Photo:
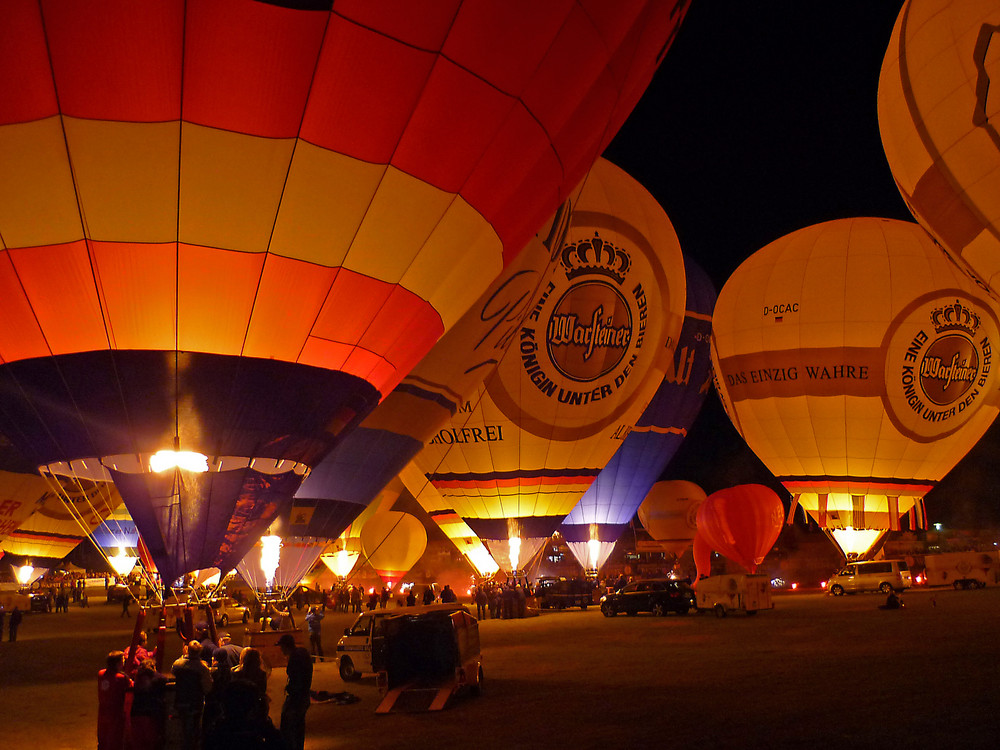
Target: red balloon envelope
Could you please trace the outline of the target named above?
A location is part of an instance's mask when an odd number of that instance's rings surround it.
[[[777,539],[781,529],[784,515],[782,502],[776,493],[768,487],[756,484],[746,484],[718,491],[708,496],[699,510],[697,518],[698,533],[711,548],[742,566],[753,574]]]
[[[696,532],[693,542],[693,555],[697,573],[697,578],[699,580],[703,577],[707,577],[711,575],[711,547],[702,534]],[[697,580],[694,585],[697,586]]]

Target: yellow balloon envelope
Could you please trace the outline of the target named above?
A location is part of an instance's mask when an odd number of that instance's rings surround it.
[[[451,507],[480,536],[501,566],[514,571],[528,561],[566,516],[619,445],[662,381],[683,320],[685,299],[683,260],[676,234],[663,210],[642,186],[610,162],[599,160],[588,176],[569,227],[556,272],[533,298],[531,312],[517,331],[516,339],[493,374],[447,426],[435,435],[416,461]]]
[[[706,498],[706,493],[695,483],[683,480],[657,481],[638,508],[638,516],[643,526],[653,539],[668,545],[670,552],[679,555],[692,545],[697,529],[697,512],[701,504]]]
[[[898,528],[899,517],[915,505],[975,444],[997,415],[997,406],[988,400],[997,387],[997,367],[993,359],[998,337],[997,315],[988,297],[938,248],[917,224],[886,219],[860,218],[823,223],[793,232],[755,253],[736,270],[720,294],[713,325],[713,357],[717,390],[730,418],[748,444],[822,528],[870,531],[860,548],[843,548],[845,553],[863,555],[883,530]]]
[[[878,91],[878,118],[884,149],[898,187],[917,220],[963,264],[989,285],[995,297],[1000,295],[1000,95],[1000,6],[992,0],[922,0],[905,4],[900,12],[883,62]]]
[[[362,548],[368,561],[390,589],[400,580],[421,557],[426,549],[427,535],[422,523],[413,515],[398,511],[382,511],[374,514],[365,522],[360,535]]]

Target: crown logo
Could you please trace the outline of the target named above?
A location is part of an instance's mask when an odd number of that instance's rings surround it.
[[[980,324],[981,320],[978,314],[956,300],[955,304],[933,309],[930,315],[931,321],[938,334],[948,331],[962,331],[973,337]]]
[[[605,241],[595,232],[594,237],[565,245],[560,258],[568,280],[572,280],[580,275],[599,274],[614,279],[619,285],[623,284],[631,263],[630,257],[625,250]]]

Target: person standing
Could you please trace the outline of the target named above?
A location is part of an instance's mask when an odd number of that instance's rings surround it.
[[[134,682],[132,704],[130,714],[131,747],[137,750],[162,750],[165,742],[167,676],[157,671],[153,658],[147,658],[139,665]]]
[[[98,722],[97,726],[98,750],[123,750],[125,738],[125,701],[127,693],[132,686],[132,681],[122,671],[124,656],[123,651],[112,651],[107,656],[105,669],[100,670],[98,674]]]
[[[478,586],[476,593],[475,600],[477,607],[477,619],[482,620],[487,619],[487,615],[488,597],[485,590],[482,586]]]
[[[122,610],[119,618],[126,617],[130,617],[129,605],[132,598],[131,591],[128,587],[125,587],[122,599]]]
[[[208,667],[201,659],[201,644],[196,640],[191,640],[185,645],[182,656],[173,663],[171,670],[175,680],[175,693],[174,708],[180,720],[184,750],[199,750],[201,739],[201,725],[206,694],[211,690],[213,683],[212,676]]]
[[[435,595],[432,588],[429,585],[425,587],[423,595],[423,604],[428,605],[433,604],[435,599]]]
[[[135,649],[135,655],[131,653],[132,647],[130,644],[124,651],[124,671],[130,678],[134,679],[140,664],[147,659],[155,659],[156,649],[149,650],[147,646],[148,642],[148,634],[144,631],[140,631],[139,635],[139,639]]]
[[[2,640],[2,636],[4,628],[6,616],[6,610],[3,604],[0,602],[0,640]]]
[[[17,639],[17,632],[23,618],[23,614],[17,605],[11,613],[9,625],[9,642],[15,642]],[[2,633],[0,633],[0,637],[2,637]]]
[[[457,597],[453,590],[451,589],[449,584],[445,584],[440,595],[440,599],[442,603],[454,603],[457,601]]]
[[[321,660],[324,658],[324,654],[321,641],[321,622],[325,615],[317,606],[311,606],[308,611],[305,618],[307,625],[311,650],[313,656]]]
[[[277,644],[288,661],[286,669],[287,679],[285,690],[285,698],[281,713],[280,730],[285,740],[288,750],[303,750],[305,737],[305,716],[310,704],[310,693],[313,670],[312,660],[308,650],[295,644],[294,636],[287,633],[279,638]]]

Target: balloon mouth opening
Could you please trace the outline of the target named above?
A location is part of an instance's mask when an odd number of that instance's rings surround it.
[[[204,473],[209,470],[208,457],[204,454],[192,451],[160,450],[150,456],[148,465],[151,472],[160,473],[176,468],[194,473]]]
[[[45,464],[38,467],[43,476],[54,477],[58,476],[106,482],[113,481],[112,471],[124,474],[157,474],[176,469],[192,473],[214,473],[250,469],[262,474],[277,475],[292,473],[304,477],[310,472],[310,466],[294,460],[268,457],[208,456],[199,452],[162,450],[151,453],[123,454],[75,459]]]

